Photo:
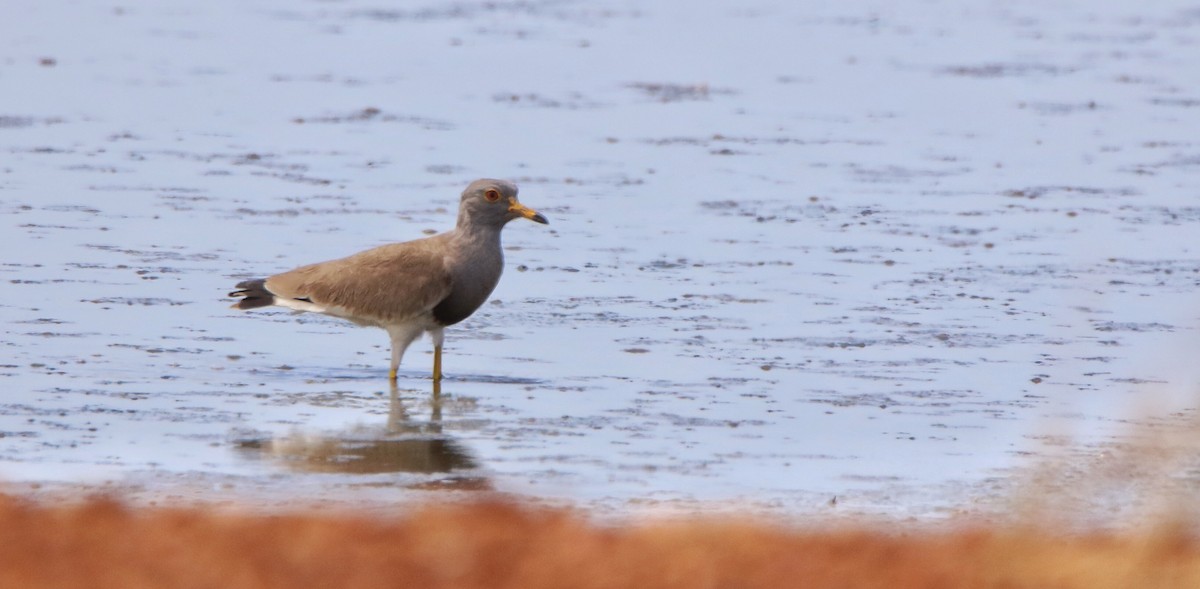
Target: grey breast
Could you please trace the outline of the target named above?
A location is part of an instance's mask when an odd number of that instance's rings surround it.
[[[453,325],[467,318],[485,302],[498,283],[503,269],[503,255],[497,233],[495,243],[470,243],[461,249],[456,249],[453,259],[449,260],[448,266],[452,287],[448,296],[437,304],[433,310],[434,319],[442,326]]]

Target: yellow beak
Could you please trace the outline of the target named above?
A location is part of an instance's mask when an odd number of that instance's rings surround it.
[[[541,224],[548,224],[548,220],[540,213],[520,203],[515,198],[510,200],[510,205],[508,209],[509,213],[528,219]]]

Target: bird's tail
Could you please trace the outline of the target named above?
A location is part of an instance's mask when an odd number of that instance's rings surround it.
[[[275,295],[266,289],[265,284],[265,279],[256,279],[241,282],[236,285],[237,290],[229,293],[230,297],[243,297],[239,301],[232,305],[231,308],[242,310],[248,310],[273,305],[275,300]]]

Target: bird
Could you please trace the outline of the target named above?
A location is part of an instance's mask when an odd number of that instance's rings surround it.
[[[399,365],[407,348],[424,333],[429,335],[434,347],[433,382],[441,382],[444,329],[469,317],[486,301],[500,280],[504,265],[501,231],[508,222],[521,217],[543,225],[550,223],[545,216],[519,202],[517,185],[507,180],[485,178],[472,181],[462,193],[455,228],[429,237],[380,246],[338,259],[303,266],[269,277],[238,282],[228,296],[240,299],[230,307],[241,311],[277,305],[298,312],[315,312],[347,320],[358,325],[383,328],[389,335],[391,347],[389,382],[396,383]]]

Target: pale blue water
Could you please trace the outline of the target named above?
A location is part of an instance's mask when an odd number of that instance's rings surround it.
[[[844,510],[930,516],[971,504],[1029,461],[1047,430],[1102,444],[1143,411],[1189,410],[1195,398],[1200,162],[1200,11],[1191,3],[992,2],[802,3],[583,2],[379,4],[351,1],[85,4],[25,3],[0,20],[1,365],[0,475],[16,483],[117,484],[154,497],[187,489],[361,502],[423,500],[430,492],[404,490],[466,479],[519,496],[609,507],[733,504],[800,514],[827,511],[830,497]],[[319,317],[229,312],[224,295],[235,282],[450,227],[459,190],[480,175],[512,178],[551,225],[515,222],[505,231],[509,267],[490,305],[448,333],[443,404],[435,417],[429,397],[427,342],[413,346],[403,368],[399,404],[388,403],[386,335]],[[364,445],[414,439],[447,441],[475,467],[439,474],[406,472],[400,457],[376,474],[313,473],[297,440]]]

